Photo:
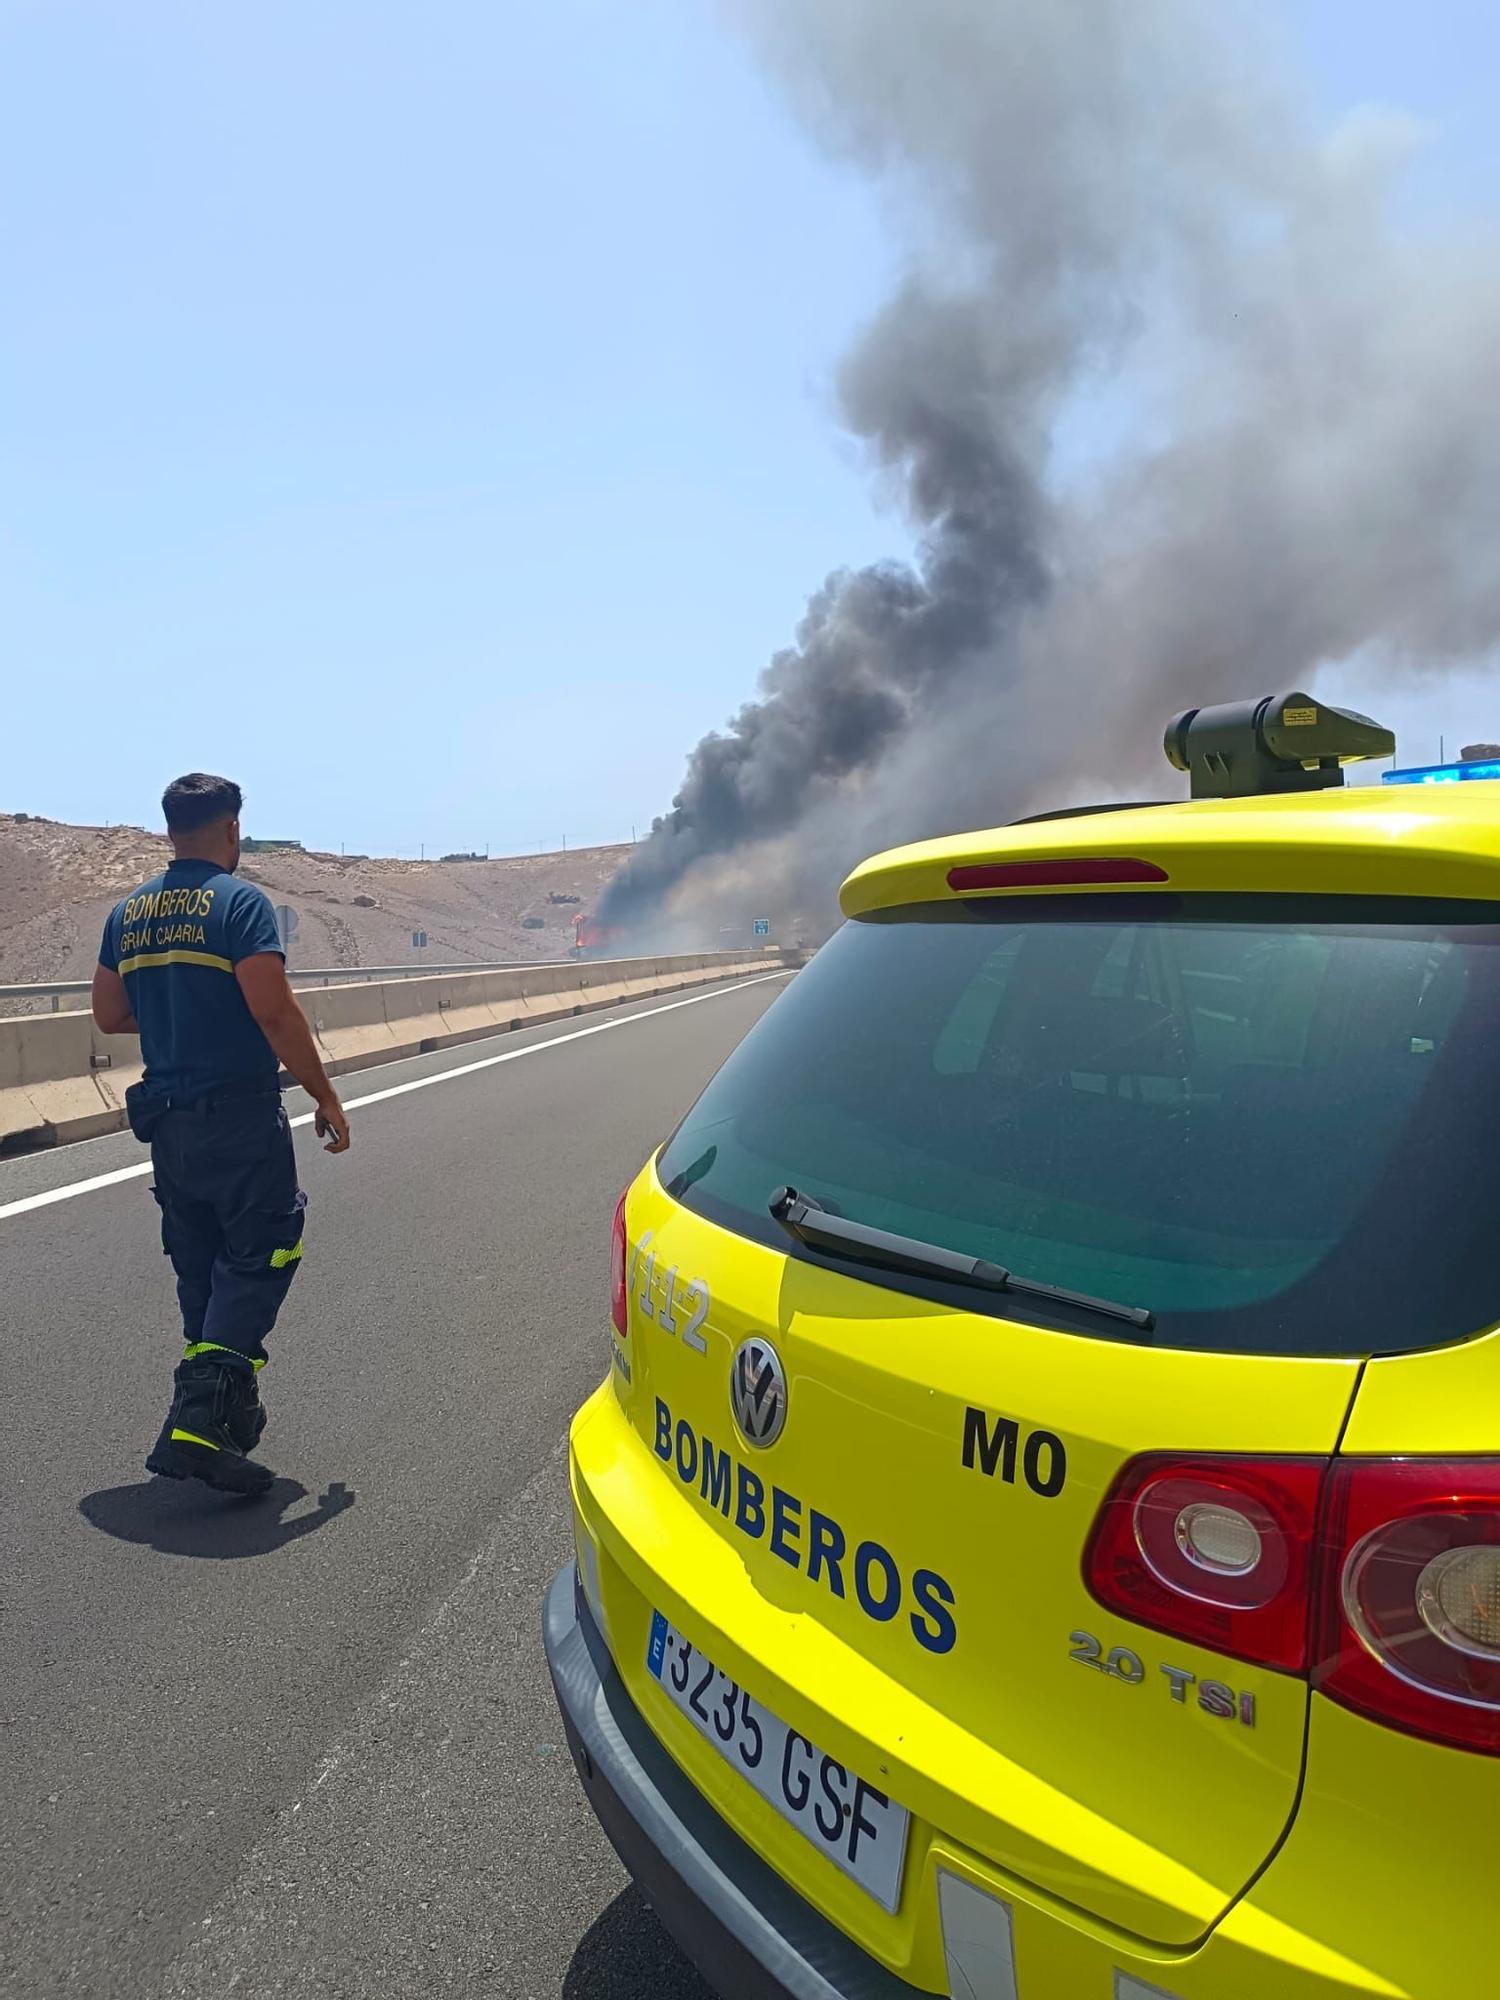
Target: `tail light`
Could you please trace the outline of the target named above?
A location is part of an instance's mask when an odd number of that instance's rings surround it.
[[[626,1217],[626,1195],[622,1193],[614,1213],[611,1246],[611,1320],[616,1333],[622,1340],[627,1337],[628,1327]]]
[[[1128,1464],[1101,1508],[1084,1562],[1087,1584],[1102,1604],[1139,1622],[1225,1653],[1295,1674],[1306,1667],[1310,1568],[1315,1544],[1319,1489],[1327,1461],[1313,1458],[1186,1457],[1152,1453]]]
[[[1329,1477],[1322,1560],[1328,1586],[1321,1592],[1313,1684],[1331,1699],[1392,1726],[1460,1747],[1500,1754],[1500,1462],[1493,1460],[1346,1460],[1336,1462]]]
[[[1326,1697],[1392,1728],[1445,1744],[1500,1755],[1500,1459],[1336,1459],[1149,1454],[1128,1462],[1103,1503],[1085,1554],[1084,1581],[1101,1604],[1143,1625],[1279,1671],[1306,1676]]]
[[[1099,884],[1164,883],[1170,878],[1159,865],[1133,857],[1112,856],[1092,858],[1056,858],[962,865],[948,870],[947,885],[957,892],[988,889],[1012,889]]]

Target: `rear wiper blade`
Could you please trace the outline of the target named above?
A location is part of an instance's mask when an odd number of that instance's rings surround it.
[[[1124,1322],[1143,1332],[1154,1327],[1154,1316],[1149,1310],[1095,1297],[1043,1281],[1022,1277],[999,1264],[832,1214],[814,1198],[788,1186],[777,1189],[769,1201],[769,1213],[793,1237],[811,1247],[857,1261],[918,1276],[931,1276],[997,1293],[1012,1293],[1039,1298]]]

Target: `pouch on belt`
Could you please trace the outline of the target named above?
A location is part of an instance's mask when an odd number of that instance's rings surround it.
[[[169,1107],[168,1097],[151,1090],[141,1081],[127,1087],[125,1094],[125,1107],[128,1124],[134,1136],[143,1143],[150,1143]]]

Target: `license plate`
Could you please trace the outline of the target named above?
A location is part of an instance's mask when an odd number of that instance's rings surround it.
[[[646,1663],[674,1703],[737,1771],[820,1851],[889,1912],[897,1910],[910,1815],[903,1808],[785,1724],[714,1665],[658,1612],[653,1614]]]

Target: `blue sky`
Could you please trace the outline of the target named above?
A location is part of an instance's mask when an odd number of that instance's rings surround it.
[[[151,824],[164,779],[191,765],[230,771],[247,787],[249,830],[381,853],[624,839],[670,801],[688,746],[736,707],[826,571],[908,546],[836,425],[830,376],[846,340],[883,294],[897,254],[866,191],[813,156],[706,0],[432,0],[421,8],[378,0],[0,0],[0,809]],[[1500,126],[1493,115],[1500,11],[1478,0],[1296,0],[1288,30],[1322,117],[1371,99],[1413,110],[1433,128],[1409,196],[1416,208],[1500,207]],[[1500,700],[1457,684],[1395,705],[1413,759],[1472,734],[1500,735]]]

